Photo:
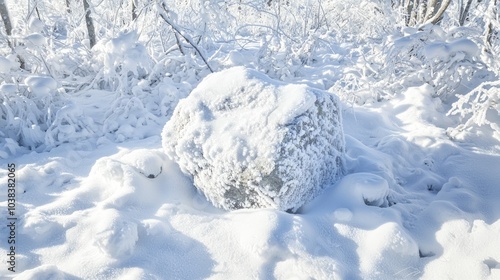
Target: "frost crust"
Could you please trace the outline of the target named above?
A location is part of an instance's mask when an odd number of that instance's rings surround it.
[[[293,84],[285,84],[272,80],[263,74],[243,67],[235,67],[207,76],[188,97],[180,101],[172,117],[165,126],[162,133],[162,144],[167,155],[178,163],[182,170],[193,177],[194,183],[215,206],[227,209],[254,208],[272,208],[295,211],[306,202],[318,195],[323,188],[338,179],[344,172],[344,139],[339,101],[336,96],[301,85]]]

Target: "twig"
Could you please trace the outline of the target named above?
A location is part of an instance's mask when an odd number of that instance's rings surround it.
[[[212,73],[214,72],[212,68],[210,66],[208,62],[199,49],[195,43],[188,37],[184,35],[176,25],[172,22],[170,20],[167,15],[168,11],[166,8],[164,3],[163,2],[161,6],[162,10],[158,9],[160,15],[165,22],[173,29],[175,33],[179,35],[194,48],[208,68]],[[180,48],[181,53],[182,52],[182,48]],[[177,35],[176,38],[177,40]]]

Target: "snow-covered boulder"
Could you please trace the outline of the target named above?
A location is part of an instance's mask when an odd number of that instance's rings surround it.
[[[271,79],[259,72],[241,67],[235,67],[208,76],[194,89],[188,97],[180,101],[171,118],[164,127],[162,134],[162,145],[168,156],[177,162],[182,170],[193,177],[195,186],[202,191],[215,206],[227,209],[254,208],[272,208],[295,211],[306,202],[318,195],[323,188],[337,180],[344,173],[344,139],[340,108],[338,98],[328,93],[297,84],[285,84]]]

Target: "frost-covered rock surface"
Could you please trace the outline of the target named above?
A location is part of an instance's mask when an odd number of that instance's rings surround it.
[[[193,176],[195,184],[215,206],[226,209],[257,208],[269,207],[278,209],[295,211],[306,202],[318,195],[323,188],[336,181],[344,173],[344,138],[338,98],[333,95],[297,84],[285,84],[272,80],[260,72],[242,67],[235,67],[210,75],[199,84],[188,97],[180,101],[170,121],[165,125],[162,135],[162,142],[165,152],[178,163],[183,171]]]

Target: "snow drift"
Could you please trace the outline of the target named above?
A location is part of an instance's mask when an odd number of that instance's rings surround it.
[[[195,186],[202,191],[214,205],[225,209],[258,208],[268,207],[294,211],[317,195],[323,188],[340,177],[344,170],[344,137],[338,99],[330,94],[310,88],[304,85],[285,84],[272,80],[259,72],[241,67],[235,67],[211,75],[204,79],[192,93],[178,104],[171,119],[166,124],[162,133],[162,144],[167,155],[177,162],[183,171],[193,176]]]

